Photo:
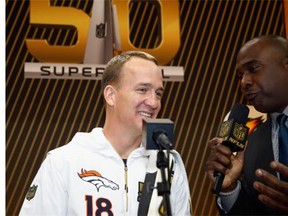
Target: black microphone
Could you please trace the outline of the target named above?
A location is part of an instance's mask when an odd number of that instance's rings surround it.
[[[157,146],[162,146],[163,149],[169,149],[167,148],[171,149],[172,148],[172,144],[168,137],[167,133],[162,129],[157,129],[153,131],[153,133],[152,138],[155,143],[159,145]]]
[[[163,149],[173,149],[173,143],[172,145],[173,137],[174,123],[169,119],[144,119],[143,122],[142,145],[148,150]]]
[[[247,139],[249,128],[245,126],[248,120],[249,109],[246,105],[242,104],[235,104],[231,111],[227,121],[224,121],[220,126],[220,128],[217,136],[222,138],[223,139],[222,143],[230,148],[232,152],[236,152],[241,151],[245,148],[245,144]],[[215,171],[214,173],[215,181],[212,189],[212,193],[216,195],[219,195],[225,175],[221,172]]]

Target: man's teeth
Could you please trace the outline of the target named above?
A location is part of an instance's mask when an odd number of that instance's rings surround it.
[[[152,115],[148,113],[142,112],[140,112],[140,115],[147,117],[151,117]]]

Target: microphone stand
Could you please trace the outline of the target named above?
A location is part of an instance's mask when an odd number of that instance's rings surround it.
[[[165,157],[165,153],[164,153],[162,148],[160,147],[158,152],[157,155],[157,166],[161,171],[162,183],[157,183],[158,195],[159,195],[163,196],[164,206],[167,213],[167,216],[171,216],[172,215],[171,211],[170,200],[170,188],[169,181],[167,181],[165,173],[165,169],[166,167],[169,171],[169,160]],[[170,171],[169,173],[168,171],[168,180],[170,175],[169,176]],[[170,154],[169,151],[169,147],[168,150],[168,154]]]

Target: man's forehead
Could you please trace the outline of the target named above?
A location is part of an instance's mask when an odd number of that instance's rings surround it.
[[[280,49],[281,51],[281,46],[279,42],[271,39],[265,38],[258,38],[253,40],[252,40],[243,45],[239,53],[243,52],[250,51],[252,50],[252,54],[253,53],[261,52],[265,50],[266,51],[274,51],[272,50],[279,52]]]
[[[237,63],[242,62],[241,64],[243,64],[243,62],[256,61],[262,62],[268,61],[272,59],[276,59],[281,57],[283,54],[283,52],[281,52],[281,48],[278,45],[278,44],[271,40],[263,39],[258,39],[242,47],[238,54],[237,59]]]
[[[243,61],[243,58],[245,62],[249,61],[253,61],[258,60],[262,58],[266,58],[267,56],[272,54],[273,50],[277,51],[276,50],[274,46],[270,46],[272,45],[271,41],[262,39],[255,39],[245,44],[240,50],[237,56],[237,62],[242,61]]]

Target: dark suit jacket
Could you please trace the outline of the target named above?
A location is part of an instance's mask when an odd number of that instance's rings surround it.
[[[256,169],[260,168],[265,170],[271,173],[276,176],[277,174],[269,166],[270,162],[274,160],[271,137],[271,119],[272,118],[268,117],[267,121],[258,127],[254,132],[249,135],[248,140],[248,144],[247,148],[245,152],[245,159],[242,179],[241,182],[241,191],[239,196],[237,200],[228,214],[229,215],[280,215],[280,213],[266,206],[259,201],[257,197],[259,194],[253,187],[253,182],[258,179],[255,174]]]

